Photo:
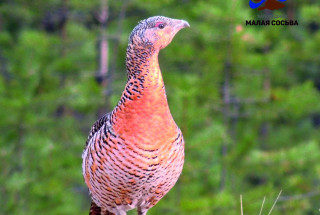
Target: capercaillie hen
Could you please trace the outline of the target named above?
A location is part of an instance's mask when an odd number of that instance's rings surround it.
[[[126,211],[137,208],[139,215],[146,215],[148,210],[152,207],[173,187],[181,173],[184,161],[184,141],[181,131],[172,118],[167,101],[165,89],[158,61],[158,52],[167,46],[179,30],[189,26],[188,22],[160,16],[155,16],[139,22],[130,34],[126,57],[126,65],[128,76],[128,80],[119,102],[112,112],[108,113],[94,123],[87,140],[85,149],[82,156],[83,160],[83,175],[90,192],[92,200],[90,211],[90,215],[105,214],[126,215]]]

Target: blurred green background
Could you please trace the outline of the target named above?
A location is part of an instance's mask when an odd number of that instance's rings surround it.
[[[81,156],[90,127],[98,117],[112,109],[119,99],[127,79],[125,68],[125,53],[129,34],[139,20],[156,15],[162,15],[189,21],[191,28],[181,30],[168,47],[160,52],[159,59],[164,78],[171,112],[184,134],[186,145],[186,158],[183,173],[173,190],[149,211],[149,215],[166,214],[191,214],[206,215],[217,214],[240,215],[240,194],[243,198],[244,214],[258,214],[264,197],[266,197],[263,214],[267,214],[281,189],[282,194],[271,215],[319,214],[320,200],[320,2],[316,0],[287,0],[283,9],[258,11],[249,7],[249,0],[207,1],[181,0],[160,0],[156,1],[136,0],[94,0],[90,1],[74,0],[2,0],[0,6],[0,214],[44,214],[48,215],[65,214],[88,214],[90,201],[82,175]],[[298,21],[299,26],[245,26],[246,20],[257,20],[260,15],[281,15]]]

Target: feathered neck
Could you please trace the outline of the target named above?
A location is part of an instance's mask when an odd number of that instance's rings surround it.
[[[171,115],[168,104],[164,85],[158,61],[158,51],[151,54],[146,50],[128,48],[127,55],[127,61],[128,81],[126,85],[121,98],[117,106],[114,110],[112,116],[112,120],[114,125],[114,129],[121,135],[128,134],[133,132],[138,133],[142,133],[147,131],[151,134],[156,137],[160,129],[168,129],[175,130],[176,126]]]

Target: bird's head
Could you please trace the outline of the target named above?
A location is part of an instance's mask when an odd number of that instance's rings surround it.
[[[164,48],[170,43],[177,32],[183,28],[190,27],[189,23],[183,20],[174,19],[161,16],[156,16],[140,21],[138,25],[134,29],[131,34],[129,38],[129,43],[136,46],[143,48],[151,48],[156,51]]]

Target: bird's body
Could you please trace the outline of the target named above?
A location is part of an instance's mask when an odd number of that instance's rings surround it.
[[[125,215],[126,211],[137,208],[139,215],[145,215],[149,209],[153,206],[173,187],[181,173],[184,160],[184,143],[181,131],[172,118],[167,101],[166,94],[158,61],[159,50],[169,44],[175,34],[182,28],[189,25],[184,21],[171,19],[164,17],[152,17],[139,23],[130,36],[126,60],[128,76],[128,80],[121,98],[118,104],[113,111],[105,115],[94,124],[89,135],[83,155],[83,174],[93,201],[91,207],[90,214],[108,214]]]

